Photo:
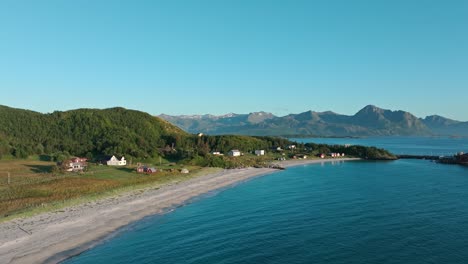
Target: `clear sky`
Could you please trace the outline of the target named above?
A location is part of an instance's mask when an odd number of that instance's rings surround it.
[[[78,0],[43,1],[1,0],[0,5],[0,104],[43,112],[81,108],[101,108],[120,106],[156,114],[222,114],[230,112],[245,113],[264,110],[280,115],[314,110],[318,111],[331,110],[344,114],[353,114],[368,103],[394,110],[407,110],[420,117],[436,113],[459,120],[468,121],[468,0],[346,0],[300,1],[250,0],[132,1]]]

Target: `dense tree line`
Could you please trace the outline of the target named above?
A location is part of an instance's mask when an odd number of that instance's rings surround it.
[[[230,136],[198,136],[189,134],[164,120],[152,116],[146,113],[122,108],[114,108],[101,110],[93,109],[82,109],[63,112],[58,111],[48,114],[43,114],[31,111],[0,106],[0,157],[8,155],[18,158],[25,158],[31,155],[49,155],[56,158],[71,155],[93,158],[105,155],[112,155],[132,157],[139,159],[153,158],[160,156],[177,159],[189,159],[198,156],[204,157],[211,151],[216,150],[226,153],[232,149],[240,149],[244,151],[251,151],[262,148],[268,148],[274,145],[286,144],[286,139],[266,137]]]
[[[364,159],[379,160],[393,160],[398,158],[395,155],[384,149],[374,147],[370,147],[357,145],[344,146],[346,145],[332,145],[309,143],[305,143],[304,147],[314,154],[325,153],[323,154],[332,153],[345,153],[349,156],[359,157]]]
[[[117,108],[101,110],[91,109],[82,109],[64,112],[54,112],[50,114],[42,114],[34,112],[0,106],[0,156],[9,155],[20,158],[35,154],[43,154],[66,153],[79,156],[96,157],[102,155],[126,155],[138,158],[145,158],[157,156],[160,149],[174,142],[169,142],[175,137],[185,138],[190,136],[176,127],[164,121],[142,112]]]
[[[61,160],[71,155],[85,157],[93,159],[109,155],[124,156],[128,158],[145,159],[160,157],[176,160],[198,160],[213,166],[223,163],[221,159],[208,154],[212,151],[218,151],[225,153],[233,149],[238,149],[244,152],[252,152],[257,149],[264,149],[268,150],[274,147],[284,147],[293,143],[285,138],[273,137],[256,137],[229,135],[213,136],[200,136],[189,134],[164,120],[139,111],[115,108],[101,110],[95,109],[81,109],[62,112],[58,111],[47,114],[43,114],[31,111],[0,106],[0,159],[4,156],[12,156],[18,158],[25,158],[31,155],[46,155],[55,160]],[[308,147],[310,151],[331,152],[344,152],[364,158],[380,158],[391,157],[390,153],[379,149],[356,146],[344,150],[342,146],[332,146],[312,144],[296,144],[300,150],[304,150]]]

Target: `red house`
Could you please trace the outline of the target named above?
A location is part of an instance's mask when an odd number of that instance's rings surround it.
[[[140,167],[137,167],[137,173],[144,173],[149,174],[156,173],[157,171],[157,169],[153,167],[142,166],[138,166]]]

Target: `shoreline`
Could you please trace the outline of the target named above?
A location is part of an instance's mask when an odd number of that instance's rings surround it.
[[[14,219],[0,224],[0,263],[57,263],[89,249],[96,245],[120,229],[147,216],[166,213],[189,202],[194,198],[213,191],[231,187],[254,178],[277,172],[279,170],[268,168],[245,168],[225,170],[197,177],[175,184],[169,184],[157,189],[152,188],[121,194],[117,196],[103,199],[25,218]],[[292,160],[274,162],[286,168],[290,167],[310,164],[359,160],[354,158],[332,159]]]

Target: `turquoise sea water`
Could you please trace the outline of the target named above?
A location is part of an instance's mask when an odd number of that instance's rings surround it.
[[[339,162],[300,166],[255,179],[231,188],[200,197],[188,204],[164,215],[148,217],[125,228],[108,240],[76,257],[69,259],[67,263],[307,263],[468,263],[468,167],[439,164],[423,160],[400,160],[391,162]]]
[[[458,152],[463,151],[468,152],[468,138],[434,137],[365,137],[363,138],[301,138],[291,139],[291,140],[305,143],[309,142],[329,144],[339,144],[343,145],[346,144],[370,146],[374,146],[386,149],[396,154],[423,155],[452,155]]]

